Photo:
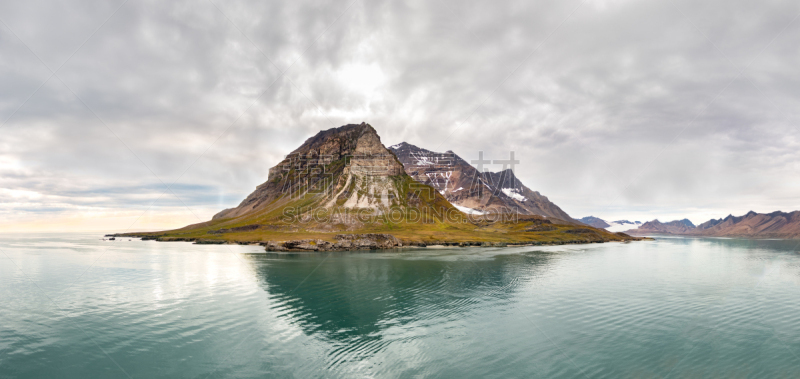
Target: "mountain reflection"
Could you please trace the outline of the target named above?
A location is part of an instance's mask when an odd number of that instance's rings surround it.
[[[793,253],[797,251],[800,246],[800,240],[794,239],[765,239],[743,238],[715,237],[696,237],[672,236],[654,235],[655,239],[669,241],[671,245],[680,246],[701,246],[739,250],[756,251],[760,250],[773,252],[788,252]]]
[[[434,319],[441,321],[454,320],[472,309],[509,301],[518,286],[535,275],[553,256],[545,253],[505,255],[479,259],[468,255],[456,256],[442,250],[442,256],[422,256],[415,252],[395,253],[354,253],[308,254],[256,254],[248,256],[263,288],[275,298],[281,315],[302,328],[305,333],[324,337],[334,342],[371,346],[379,351],[383,332],[389,328]]]

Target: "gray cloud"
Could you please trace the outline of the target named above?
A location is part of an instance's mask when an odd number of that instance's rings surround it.
[[[9,120],[0,130],[0,213],[9,223],[98,213],[143,212],[173,180],[180,200],[168,192],[151,211],[179,215],[170,222],[196,221],[183,202],[204,219],[220,208],[232,206],[266,178],[268,168],[318,130],[366,120],[376,127],[386,144],[406,141],[435,150],[452,150],[470,160],[480,151],[493,158],[505,158],[512,149],[521,161],[517,173],[528,186],[542,192],[575,217],[591,214],[609,218],[689,217],[695,221],[737,212],[798,209],[798,101],[800,97],[800,22],[795,22],[800,6],[794,2],[719,2],[600,0],[536,3],[518,1],[400,2],[378,1],[278,2],[219,1],[169,2],[130,0],[124,3],[46,2],[6,2],[0,10],[0,84],[0,121]],[[60,71],[14,112],[51,75],[46,66]]]

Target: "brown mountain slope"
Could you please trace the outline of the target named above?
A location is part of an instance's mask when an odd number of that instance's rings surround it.
[[[388,148],[395,153],[409,175],[419,182],[433,187],[449,201],[463,211],[477,214],[498,212],[515,213],[526,215],[537,215],[560,220],[576,224],[580,224],[546,197],[522,184],[510,169],[498,172],[481,172],[453,152],[438,153],[404,142]]]
[[[735,217],[730,215],[723,219],[711,220],[699,225],[694,234],[706,236],[733,237],[785,238],[800,238],[800,211],[796,211],[788,213],[778,211],[767,214],[761,214],[752,211],[740,217]]]

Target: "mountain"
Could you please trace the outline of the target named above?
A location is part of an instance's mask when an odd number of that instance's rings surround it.
[[[800,238],[800,210],[788,213],[778,211],[767,214],[762,214],[751,211],[744,215],[737,217],[730,215],[724,218],[709,220],[695,227],[690,221],[686,219],[663,224],[655,220],[644,224],[637,229],[625,232],[634,235],[663,234],[671,234],[693,236],[726,237],[771,238]]]
[[[696,228],[688,219],[678,220],[663,223],[656,219],[652,221],[646,222],[636,229],[625,232],[629,234],[633,233],[638,235],[643,234],[676,234],[685,235],[690,234]]]
[[[257,243],[265,246],[267,250],[288,251],[319,251],[388,248],[410,245],[425,246],[430,244],[503,246],[507,244],[553,244],[637,240],[631,237],[570,223],[567,215],[544,197],[522,186],[510,171],[478,176],[478,186],[466,184],[466,179],[458,177],[470,171],[464,167],[443,176],[445,182],[431,181],[435,187],[419,182],[407,174],[404,166],[395,154],[383,145],[375,129],[367,123],[346,125],[322,131],[310,138],[268,171],[268,178],[237,206],[217,213],[211,220],[168,231],[119,234],[163,241],[194,241],[198,243]],[[473,200],[485,210],[465,213],[450,203],[443,193],[468,205]],[[562,217],[547,217],[514,213],[492,212],[500,205]],[[455,190],[451,183],[460,184]]]
[[[606,228],[612,226],[605,221],[599,218],[592,216],[587,216],[589,217],[584,217],[578,220],[579,221],[587,225],[598,228]]]
[[[377,133],[372,126],[363,123],[359,125],[351,124],[323,131],[308,139],[277,165],[269,170],[268,180],[257,188],[235,208],[224,210],[213,216],[212,220],[239,217],[260,212],[269,207],[274,208],[278,199],[283,200],[278,205],[300,199],[312,201],[305,206],[357,208],[377,209],[381,207],[404,206],[411,200],[398,181],[404,179],[403,167],[393,154],[383,146]],[[444,199],[432,193],[431,201],[445,204]]]
[[[407,174],[419,182],[433,187],[457,208],[466,213],[473,214],[500,213],[518,213],[524,215],[537,215],[577,224],[570,216],[546,197],[522,184],[510,168],[499,172],[480,172],[451,150],[443,153],[435,152],[404,142],[388,147],[403,165]]]

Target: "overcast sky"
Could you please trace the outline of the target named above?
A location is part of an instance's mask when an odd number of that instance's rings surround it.
[[[481,151],[490,159],[507,158],[511,150],[521,162],[515,169],[523,183],[547,196],[573,217],[593,215],[606,219],[667,220],[686,217],[697,223],[734,213],[800,210],[800,4],[796,1],[641,1],[629,0],[545,1],[270,1],[40,1],[0,2],[0,230],[134,230],[175,227],[208,219],[219,210],[234,206],[268,177],[268,169],[318,130],[365,121],[375,126],[386,146],[404,141],[435,151],[452,150],[469,161]]]

